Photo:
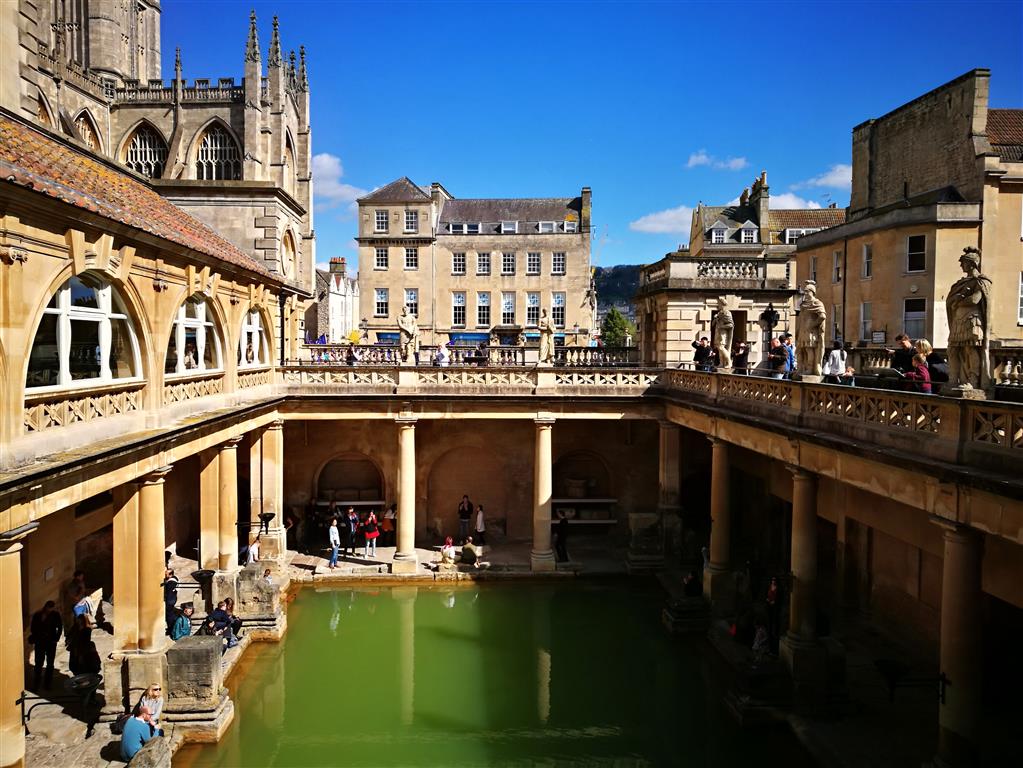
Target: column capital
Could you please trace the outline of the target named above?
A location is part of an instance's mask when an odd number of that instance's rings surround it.
[[[928,516],[928,521],[943,529],[943,534],[944,538],[952,540],[971,541],[980,542],[983,536],[982,532],[969,526],[947,518],[932,514]]]
[[[172,465],[168,465],[154,470],[149,473],[138,478],[136,482],[140,485],[154,485],[164,483],[166,477],[172,470]]]
[[[414,428],[418,420],[418,417],[411,415],[400,415],[395,417],[395,423],[401,428]]]
[[[243,439],[245,435],[240,435],[238,436],[229,438],[223,441],[219,446],[219,450],[236,449],[238,445]]]
[[[816,480],[817,477],[816,473],[811,472],[808,470],[797,465],[786,464],[785,467],[793,476],[793,480]]]
[[[0,554],[9,554],[20,550],[22,545],[18,543],[39,528],[41,523],[34,521],[0,533]]]
[[[284,423],[284,419],[276,419],[266,424],[266,429],[269,431],[278,431],[282,430]]]
[[[712,445],[712,447],[716,447],[720,446],[724,447],[728,447],[729,443],[724,439],[717,436],[711,435],[707,435],[706,437]]]
[[[540,413],[533,420],[537,427],[542,429],[552,427],[556,420],[553,414]]]
[[[674,429],[676,430],[680,428],[680,425],[666,418],[658,419],[658,424],[661,429]]]

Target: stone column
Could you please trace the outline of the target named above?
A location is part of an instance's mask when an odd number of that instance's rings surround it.
[[[286,532],[284,526],[283,478],[284,472],[284,457],[283,420],[275,420],[269,424],[263,434],[262,503],[264,512],[275,515],[269,525],[269,535],[263,535],[261,550],[261,559],[274,559],[283,564],[286,551]]]
[[[939,521],[945,527],[940,626],[940,670],[947,682],[944,686],[944,702],[939,704],[939,743],[935,764],[942,766],[971,766],[979,764],[979,750],[983,661],[982,630],[982,534],[967,527]]]
[[[3,592],[3,598],[0,602],[0,767],[24,766],[25,744],[25,732],[22,724],[21,707],[17,702],[25,686],[25,649],[21,578],[21,559],[22,543],[11,538],[0,538],[0,582]]]
[[[138,614],[138,648],[144,651],[153,651],[162,648],[167,642],[165,610],[161,585],[165,567],[165,531],[164,488],[165,477],[172,470],[169,466],[157,470],[144,477],[139,484]]]
[[[250,432],[249,463],[249,526],[246,537],[246,544],[253,542],[260,533],[261,527],[259,516],[264,510],[264,489],[263,480],[264,460],[263,456],[264,446],[262,429],[255,429]]]
[[[140,564],[139,559],[139,546],[140,528],[138,487],[131,482],[114,488],[113,545],[113,599],[116,606],[114,620],[114,652],[139,650],[139,623],[138,616]]]
[[[219,570],[226,571],[237,569],[238,564],[238,512],[237,489],[237,447],[242,437],[237,437],[228,440],[221,445],[219,451]]]
[[[555,419],[548,417],[535,418],[536,432],[534,479],[533,546],[531,553],[531,566],[533,571],[554,571],[557,566],[551,544],[552,455],[552,427]]]
[[[711,516],[712,520],[709,559],[704,575],[705,594],[710,598],[714,612],[719,615],[727,614],[732,610],[734,599],[734,578],[730,568],[730,517],[729,466],[728,443],[718,438],[712,437]]]
[[[392,566],[392,574],[415,574],[418,570],[418,561],[415,545],[416,510],[415,505],[416,478],[415,433],[416,417],[397,417],[399,462],[398,475],[398,496],[397,547]]]
[[[216,570],[219,566],[220,527],[219,480],[219,451],[215,449],[202,451],[199,455],[200,471],[199,479],[200,491],[200,558],[199,567],[203,569]]]

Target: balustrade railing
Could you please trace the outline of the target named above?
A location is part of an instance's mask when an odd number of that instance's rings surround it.
[[[736,259],[706,259],[697,261],[696,274],[698,278],[708,278],[714,280],[757,280],[762,279],[763,275],[764,262],[756,260]]]
[[[557,366],[572,366],[593,367],[616,366],[634,366],[639,364],[639,347],[556,347],[553,363]]]

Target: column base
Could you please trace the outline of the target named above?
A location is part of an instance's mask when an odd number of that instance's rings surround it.
[[[419,571],[419,563],[417,555],[414,552],[410,554],[402,553],[396,553],[393,561],[391,565],[391,574],[396,575],[416,575]]]
[[[734,611],[735,601],[735,582],[733,572],[726,567],[717,567],[710,565],[705,568],[703,579],[704,595],[710,600],[712,608],[712,614],[716,617],[730,616]]]
[[[552,572],[556,571],[556,561],[553,550],[538,551],[532,550],[530,556],[531,571],[536,572]]]
[[[100,721],[111,721],[134,705],[149,686],[157,681],[164,685],[166,677],[166,651],[172,644],[167,637],[167,643],[158,649],[143,651],[115,652],[102,660],[104,704],[100,716]]]
[[[220,638],[208,636],[190,636],[177,641],[167,655],[168,681],[164,686],[166,694],[163,721],[174,724],[175,732],[183,734],[187,741],[206,742],[218,741],[233,719],[234,706],[223,686],[223,670],[221,642]]]

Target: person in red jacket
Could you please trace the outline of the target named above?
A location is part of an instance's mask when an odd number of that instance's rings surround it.
[[[912,369],[905,373],[906,379],[912,382],[912,387],[917,391],[929,394],[932,393],[932,387],[929,369],[925,355],[917,353],[912,360]]]

